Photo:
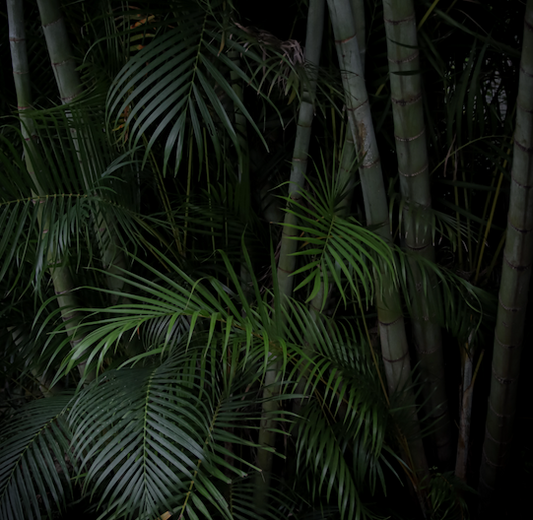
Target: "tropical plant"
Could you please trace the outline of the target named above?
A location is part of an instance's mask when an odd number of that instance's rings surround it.
[[[496,470],[512,429],[497,418],[514,415],[519,344],[523,335],[530,246],[519,237],[530,227],[528,199],[520,195],[529,184],[528,81],[532,1],[528,2],[518,98],[515,106],[521,32],[514,21],[525,16],[514,2],[490,2],[475,8],[454,2],[302,0],[289,9],[290,31],[264,20],[246,21],[248,3],[235,0],[101,1],[60,5],[59,0],[6,0],[10,46],[15,85],[1,83],[4,124],[0,129],[0,226],[1,334],[0,519],[57,518],[76,504],[100,519],[209,518],[464,518],[474,512],[477,471],[482,434],[471,419],[486,411],[473,397],[474,382],[493,378],[481,475],[483,490],[498,491]],[[509,308],[519,307],[511,339],[505,339]],[[496,337],[492,373],[483,352]],[[510,195],[509,224],[502,215]],[[453,423],[459,423],[455,458]],[[511,155],[515,112],[518,126]],[[501,284],[497,322],[495,296]],[[497,268],[505,241],[504,265]]]

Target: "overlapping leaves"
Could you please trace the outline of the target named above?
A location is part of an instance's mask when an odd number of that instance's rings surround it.
[[[209,8],[201,2],[181,2],[187,6],[176,5],[176,10],[187,9],[186,20],[181,15],[148,45],[127,62],[116,78],[108,97],[108,111],[114,127],[118,128],[123,120],[123,133],[128,135],[129,146],[135,148],[142,138],[146,138],[146,157],[156,142],[164,140],[164,153],[163,168],[165,172],[170,161],[176,171],[183,158],[184,150],[192,135],[196,144],[199,161],[203,161],[205,145],[204,128],[208,132],[217,160],[221,157],[221,131],[229,137],[238,155],[242,159],[240,139],[232,119],[233,112],[238,109],[266,145],[258,128],[239,96],[235,93],[229,76],[230,71],[246,83],[251,83],[252,79],[225,54],[227,48],[234,48],[236,52],[248,52],[244,48],[231,41],[221,21],[213,15],[222,2],[211,2]],[[248,58],[255,54],[250,50]],[[255,61],[262,62],[257,56]]]
[[[73,408],[70,418],[75,429],[74,448],[82,469],[87,468],[86,487],[100,499],[99,504],[106,504],[106,518],[153,518],[168,510],[184,511],[189,501],[196,510],[210,516],[208,509],[230,516],[224,499],[212,477],[226,483],[234,476],[243,477],[246,473],[229,462],[227,456],[233,456],[225,447],[225,442],[240,441],[237,436],[224,430],[224,426],[239,422],[239,412],[207,382],[211,379],[205,370],[200,370],[196,375],[191,353],[185,357],[179,356],[153,368],[132,368],[107,373],[95,388],[87,389],[79,398]],[[202,364],[201,352],[194,358]],[[243,460],[239,460],[247,468],[251,467]]]
[[[292,238],[303,244],[295,254],[308,261],[294,272],[292,276],[303,275],[303,280],[296,286],[295,291],[307,286],[309,287],[308,302],[323,288],[323,299],[320,306],[324,306],[331,286],[336,287],[345,304],[347,300],[345,287],[349,287],[354,295],[361,304],[367,305],[372,302],[376,291],[375,276],[379,281],[383,273],[388,272],[395,274],[394,254],[390,247],[377,235],[357,222],[353,217],[340,217],[331,206],[332,198],[314,197],[308,193],[302,193],[303,203],[293,202],[288,210],[298,216],[300,223],[291,226],[298,230],[301,234]]]
[[[72,433],[66,418],[67,406],[72,396],[67,394],[34,401],[26,406],[14,417],[3,425],[0,431],[0,517],[5,520],[40,519],[43,512],[51,514],[52,510],[65,508],[66,500],[71,491],[71,479],[75,460],[69,457],[69,449]]]
[[[112,240],[118,244],[124,244],[132,239],[139,244],[142,240],[139,230],[151,228],[135,210],[134,188],[130,181],[138,165],[129,157],[117,155],[109,145],[101,127],[91,113],[97,109],[98,99],[89,99],[67,110],[63,107],[31,113],[35,126],[35,137],[24,146],[25,162],[20,157],[20,153],[9,140],[1,135],[1,144],[4,151],[0,156],[0,180],[2,184],[0,195],[0,226],[5,230],[0,241],[0,277],[4,277],[14,264],[19,266],[27,262],[36,281],[40,280],[48,267],[68,262],[68,258],[75,253],[78,263],[85,254],[87,263],[91,263],[93,254],[99,249],[104,253]],[[19,130],[13,131],[25,143]]]

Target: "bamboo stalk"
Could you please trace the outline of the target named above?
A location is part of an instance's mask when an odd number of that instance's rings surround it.
[[[316,76],[322,43],[324,8],[324,0],[311,0],[309,6],[305,50],[305,59],[309,67],[309,83],[305,85],[299,112],[289,185],[289,196],[291,201],[298,202],[302,199],[300,193],[303,190],[306,170],[312,123],[314,112],[314,97],[316,89]],[[293,239],[297,232],[293,227],[296,223],[296,217],[290,213],[285,213],[278,267],[278,283],[282,299],[292,296],[293,282],[292,274],[295,270],[296,260],[293,254],[296,250],[297,241]]]
[[[51,62],[62,103],[72,103],[82,94],[83,88],[72,52],[68,35],[58,0],[37,0],[42,25]],[[109,214],[104,214],[95,207],[95,234],[100,250],[101,258],[104,270],[108,273],[106,280],[108,288],[114,293],[123,292],[126,287],[121,277],[114,275],[121,275],[128,266],[125,256],[118,244],[118,239],[113,229],[114,218]],[[89,176],[95,173],[91,171],[97,163],[95,151],[92,149],[90,140],[85,138],[83,130],[84,123],[83,119],[78,117],[71,131],[73,142],[77,152],[80,166],[86,189],[89,189]],[[127,347],[128,352],[135,354],[144,351],[138,337],[132,336]],[[113,294],[110,299],[114,305],[118,302],[117,297]]]
[[[360,57],[361,63],[361,68],[364,72],[365,68],[366,48],[366,43],[365,34],[366,28],[365,17],[364,0],[350,0],[351,7],[354,19],[355,26]]]
[[[68,103],[72,101],[82,93],[82,86],[73,57],[66,28],[59,4],[58,0],[37,0],[42,25],[54,73],[60,94],[62,103]]]
[[[34,182],[35,190],[31,194],[38,199],[45,195],[37,177],[32,159],[36,152],[33,120],[24,114],[24,111],[31,109],[31,87],[27,55],[24,24],[23,2],[16,0],[8,0],[7,4],[8,14],[10,43],[17,98],[17,104],[21,114],[21,131],[25,141],[25,159],[27,170]],[[76,330],[81,320],[80,314],[75,310],[79,305],[73,293],[75,286],[68,266],[49,245],[46,255],[47,262],[58,304],[72,348],[79,344],[80,338],[75,335]],[[41,211],[39,217],[39,225],[43,236],[47,234],[50,223],[43,220]],[[82,363],[78,367],[80,374],[84,374],[86,364]]]
[[[66,28],[58,0],[37,0],[44,34],[61,101],[64,104],[73,102],[83,93],[83,87],[76,66]],[[127,269],[127,262],[117,243],[117,238],[109,223],[113,219],[95,210],[95,233],[100,248],[103,267],[111,275],[107,277],[108,287],[113,291],[121,291],[124,287],[122,281],[112,274],[121,274],[121,269]],[[74,145],[77,151],[80,165],[86,188],[89,188],[89,176],[94,173],[89,165],[96,165],[95,152],[91,148],[90,140],[84,138],[83,126],[85,122],[81,119],[76,119],[75,126],[71,131]]]
[[[324,0],[310,0],[309,6],[305,50],[305,59],[310,68],[309,81],[304,87],[300,108],[290,177],[289,194],[291,201],[298,202],[301,198],[301,190],[303,190],[311,132],[311,127],[314,114],[314,98],[316,87],[316,77],[322,43],[324,8],[325,4]],[[285,213],[277,272],[277,276],[281,305],[285,307],[287,299],[292,295],[293,285],[292,273],[295,271],[296,259],[293,254],[296,250],[297,241],[293,239],[297,232],[292,226],[296,223],[296,218],[292,213]],[[267,501],[267,497],[270,485],[270,476],[272,468],[272,453],[264,449],[258,449],[257,464],[261,471],[256,477],[255,483],[254,500],[255,506],[259,512],[264,511]],[[276,401],[266,401],[263,406],[263,415],[259,435],[259,442],[262,447],[273,447],[275,443],[275,433],[272,429],[272,425],[267,418],[268,413],[274,411],[277,405]],[[279,363],[274,360],[265,378],[265,387],[263,395],[266,399],[270,397],[277,391],[274,385],[279,369]]]
[[[521,354],[533,255],[533,100],[531,94],[533,90],[533,0],[528,0],[525,13],[524,32],[519,81],[511,179],[510,199],[505,247],[503,257],[502,269],[492,365],[492,377],[480,474],[479,491],[485,499],[492,499],[509,457],[513,429]]]
[[[354,139],[361,166],[360,174],[367,224],[375,228],[377,234],[391,244],[391,238],[388,214],[388,207],[379,154],[377,146],[356,36],[355,26],[349,0],[327,0],[336,42],[338,59],[341,68],[345,99],[351,131]],[[420,436],[414,396],[412,391],[411,374],[408,347],[399,294],[392,276],[384,266],[381,278],[377,277],[379,285],[376,298],[382,353],[389,393],[402,391],[402,403],[409,411],[410,418],[406,433],[409,439],[410,458],[413,462],[412,469],[415,476],[415,488],[423,505],[421,483],[428,475],[427,463]]]
[[[405,245],[413,254],[434,262],[434,249],[432,241],[430,181],[423,109],[418,43],[415,12],[412,0],[383,0],[383,6],[387,43],[394,128],[401,190],[403,201],[403,219]],[[425,395],[429,397],[426,402],[426,413],[431,416],[436,427],[434,434],[440,463],[449,464],[452,456],[450,423],[444,377],[444,364],[441,333],[436,314],[435,307],[431,305],[430,295],[438,291],[435,276],[429,276],[429,283],[424,284],[424,277],[415,258],[409,261],[412,275],[408,280],[413,305],[412,310],[413,337],[419,360]]]

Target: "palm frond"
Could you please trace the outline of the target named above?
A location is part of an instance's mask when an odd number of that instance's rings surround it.
[[[395,268],[392,250],[384,240],[368,229],[362,226],[352,217],[342,217],[335,213],[335,209],[337,201],[335,192],[329,194],[317,189],[323,194],[321,199],[308,193],[302,194],[302,203],[291,202],[291,207],[285,210],[296,215],[301,223],[290,226],[302,233],[292,238],[302,244],[296,255],[305,258],[308,262],[300,267],[292,274],[306,276],[296,287],[295,291],[305,287],[309,288],[308,302],[318,293],[323,282],[324,286],[322,308],[325,304],[332,281],[346,304],[346,286],[350,288],[355,298],[363,305],[368,305],[373,299],[375,292],[375,276],[380,280],[382,275],[389,271],[395,275]]]
[[[384,478],[379,459],[383,457],[382,453],[377,456],[369,451],[367,443],[368,438],[361,436],[355,438],[344,432],[341,425],[332,423],[322,412],[319,405],[309,404],[303,411],[303,421],[299,423],[297,442],[297,471],[300,476],[306,475],[310,493],[314,501],[321,496],[325,497],[326,503],[330,502],[331,495],[336,495],[340,518],[366,519],[375,517],[365,505],[359,490],[365,487],[369,469],[371,480],[373,472],[379,474],[380,482],[384,486]]]
[[[108,113],[114,128],[118,127],[122,114],[128,113],[123,126],[133,149],[145,135],[147,142],[145,149],[145,158],[158,139],[165,138],[163,172],[167,169],[172,156],[176,172],[182,160],[185,145],[192,134],[196,143],[199,163],[203,162],[205,144],[203,128],[207,129],[217,160],[221,157],[220,131],[224,130],[242,159],[242,153],[238,136],[228,109],[224,104],[225,97],[240,111],[260,137],[261,133],[248,111],[233,89],[228,72],[233,71],[248,84],[253,80],[222,52],[225,47],[241,52],[247,52],[244,48],[231,41],[221,28],[221,2],[209,2],[209,8],[201,2],[187,2],[187,22],[179,18],[173,21],[173,28],[155,38],[126,64],[118,75],[108,97]]]
[[[35,140],[23,150],[30,157],[34,170],[39,172],[37,184],[34,172],[28,172],[19,152],[6,137],[1,136],[4,153],[0,154],[2,190],[0,194],[0,224],[7,230],[0,241],[0,276],[4,276],[13,264],[21,264],[27,260],[33,264],[33,278],[40,282],[48,267],[60,262],[69,263],[69,257],[77,257],[78,263],[84,255],[88,266],[109,247],[110,240],[115,240],[120,247],[134,243],[134,248],[145,243],[144,233],[156,234],[157,219],[143,218],[138,211],[134,177],[137,173],[137,163],[128,155],[117,155],[109,144],[101,126],[90,113],[98,110],[98,99],[85,99],[76,105],[32,112],[31,116],[35,124]],[[13,129],[14,133],[24,142],[20,131]],[[102,234],[102,228],[111,232]]]
[[[227,447],[239,445],[247,450],[257,445],[236,433],[259,422],[259,413],[250,413],[249,405],[257,403],[257,395],[247,389],[257,375],[252,371],[233,379],[230,389],[218,383],[217,371],[224,370],[217,356],[213,357],[203,349],[191,347],[189,351],[169,357],[163,364],[144,368],[129,368],[108,372],[98,382],[81,393],[74,403],[69,419],[74,430],[73,451],[80,460],[80,471],[88,471],[84,486],[99,497],[99,506],[105,505],[106,518],[152,518],[167,510],[193,518],[200,516],[232,518],[221,485],[246,476],[247,472],[255,470],[254,466]]]
[[[75,461],[70,455],[70,445],[72,432],[66,420],[66,413],[72,396],[67,394],[34,401],[17,411],[9,421],[3,425],[0,431],[0,516],[7,520],[17,520],[21,518],[40,519],[46,514],[51,515],[53,509],[64,509],[71,490],[72,464],[76,467]]]
[[[229,275],[228,282],[224,283],[212,275],[197,277],[189,275],[161,253],[157,254],[171,274],[164,274],[141,260],[136,261],[152,274],[153,279],[117,268],[117,272],[109,275],[126,283],[137,292],[125,292],[94,289],[105,294],[113,294],[119,299],[125,299],[131,303],[115,305],[104,310],[110,318],[98,317],[81,325],[83,330],[87,332],[82,341],[74,347],[68,357],[64,359],[61,370],[56,378],[83,360],[101,367],[106,356],[114,352],[122,339],[127,342],[130,335],[142,333],[147,325],[153,337],[158,343],[149,345],[148,355],[166,355],[174,348],[179,328],[189,329],[185,338],[186,344],[197,341],[200,333],[207,348],[220,340],[226,347],[229,341],[242,341],[242,349],[249,355],[257,356],[268,352],[269,342],[276,343],[276,336],[271,325],[270,308],[257,287],[253,288],[258,297],[254,309],[248,304],[243,294],[239,279],[227,257],[222,255]],[[83,309],[90,313],[99,314],[101,309]]]

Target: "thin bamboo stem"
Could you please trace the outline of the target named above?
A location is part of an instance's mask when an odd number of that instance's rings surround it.
[[[305,59],[310,68],[309,81],[305,83],[298,119],[298,123],[291,171],[289,189],[289,196],[292,201],[298,202],[301,198],[301,190],[303,190],[311,132],[311,127],[314,114],[314,98],[316,87],[316,79],[322,42],[324,8],[325,4],[324,0],[310,0],[308,15],[305,51]],[[281,299],[281,305],[285,306],[288,298],[292,296],[293,284],[292,274],[295,270],[296,258],[292,253],[296,252],[297,241],[293,239],[297,232],[293,227],[296,223],[296,217],[287,211],[284,220],[277,273],[279,292]],[[272,468],[272,453],[265,449],[258,449],[257,464],[261,471],[255,478],[254,503],[259,512],[265,510],[270,483],[270,476]],[[268,448],[274,446],[275,436],[269,416],[277,407],[277,402],[268,399],[263,405],[263,411],[259,439],[260,445]],[[275,382],[279,371],[279,362],[274,361],[265,378],[264,398],[271,397],[276,390]]]
[[[37,0],[44,34],[62,104],[72,103],[83,93],[83,87],[77,70],[64,20],[58,0]],[[96,209],[95,214],[95,234],[100,248],[103,267],[110,274],[107,278],[108,287],[113,291],[119,291],[123,289],[123,282],[113,274],[119,274],[128,266],[123,253],[118,246],[117,238],[110,224],[113,220],[109,214],[105,215]],[[89,177],[95,174],[94,169],[97,163],[95,151],[92,149],[90,139],[85,138],[83,129],[84,121],[79,117],[74,118],[71,114],[74,123],[71,132],[74,145],[77,151],[79,162],[86,189],[89,189]]]
[[[72,103],[83,93],[83,87],[76,66],[67,31],[58,0],[37,0],[43,29],[50,58],[62,104]],[[114,219],[109,213],[105,214],[95,207],[95,235],[100,249],[102,264],[108,275],[106,279],[108,288],[114,293],[121,292],[126,288],[122,278],[115,275],[121,275],[128,266],[125,256],[118,243],[118,239],[113,228]],[[80,116],[73,117],[72,112],[70,115],[73,122],[71,133],[74,146],[77,152],[80,168],[86,189],[89,189],[89,177],[95,174],[94,170],[97,164],[96,154],[91,145],[91,140],[86,138],[83,131],[84,121]],[[143,349],[138,338],[133,335],[127,348],[130,353],[140,353]],[[112,303],[117,303],[117,297],[112,295]]]
[[[316,75],[318,68],[323,32],[324,0],[311,0],[309,6],[305,50],[305,60],[309,67],[308,81],[305,85],[299,112],[297,129],[289,185],[289,196],[291,201],[298,202],[302,199],[300,193],[304,187],[305,175],[307,164],[312,122],[314,114],[314,98],[316,87]],[[295,270],[296,258],[293,253],[296,251],[297,241],[293,239],[298,231],[293,227],[296,223],[296,217],[288,211],[285,215],[280,250],[278,269],[278,281],[280,293],[283,300],[292,295],[293,283],[292,274]]]

